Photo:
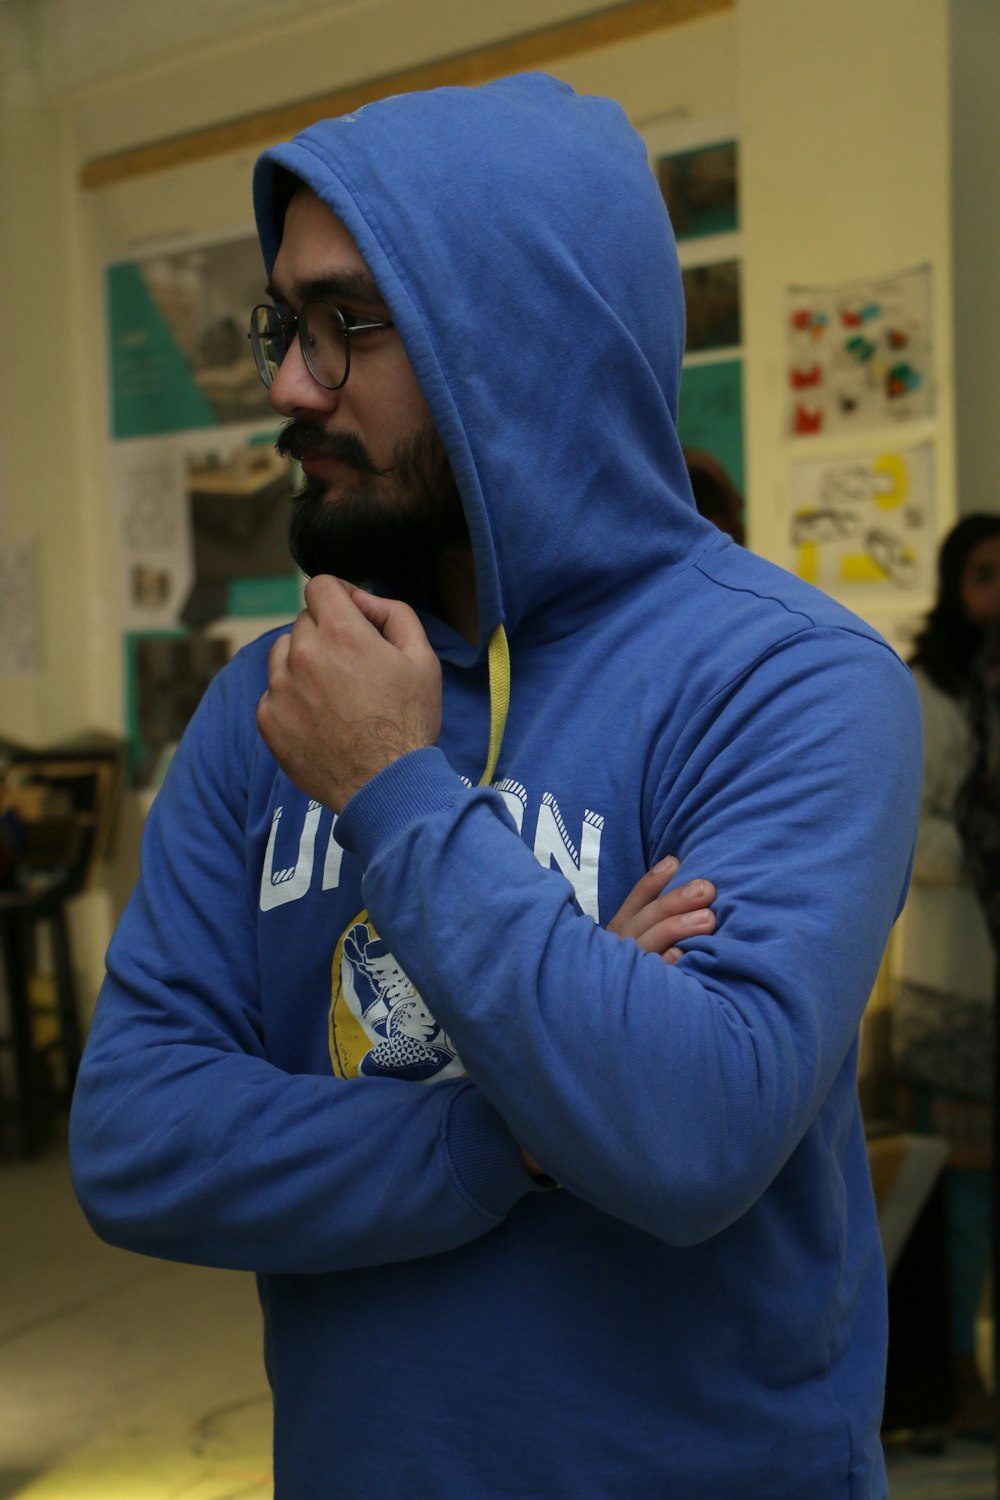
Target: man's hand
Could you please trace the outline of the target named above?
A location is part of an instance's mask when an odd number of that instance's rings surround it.
[[[439,736],[441,716],[441,675],[439,662],[414,612],[403,602],[381,599],[332,577],[320,575],[310,580],[305,589],[305,607],[291,630],[276,641],[269,656],[269,684],[257,707],[257,724],[264,741],[286,774],[308,796],[337,812],[381,769],[412,750],[433,745]]]
[[[710,934],[715,931],[716,919],[710,908],[716,897],[716,889],[710,881],[698,878],[668,893],[662,890],[679,868],[679,860],[669,855],[639,880],[608,924],[608,930],[622,938],[631,937],[646,951],[659,954],[666,964],[674,964],[683,954],[676,945],[684,938]]]
[[[668,966],[676,963],[683,955],[677,944],[687,937],[710,934],[715,930],[716,918],[710,907],[718,892],[711,881],[696,879],[673,891],[662,891],[679,867],[679,860],[669,855],[639,880],[608,924],[608,930],[623,938],[631,937],[647,952],[658,954]],[[523,1147],[519,1147],[522,1163],[531,1176],[550,1183],[544,1170]]]

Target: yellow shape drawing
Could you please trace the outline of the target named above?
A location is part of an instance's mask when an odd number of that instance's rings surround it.
[[[878,485],[873,494],[873,501],[880,510],[887,511],[894,509],[901,505],[907,497],[909,486],[907,464],[899,453],[885,453],[876,458],[871,466],[873,475],[884,476],[889,481],[888,485]]]
[[[819,583],[819,546],[815,543],[803,543],[798,550],[798,575],[804,580],[813,584]]]
[[[840,561],[839,570],[840,582],[845,584],[884,583],[887,575],[867,553],[855,553],[844,556]]]

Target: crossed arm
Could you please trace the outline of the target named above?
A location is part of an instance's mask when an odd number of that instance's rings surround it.
[[[441,668],[415,613],[402,602],[382,599],[333,577],[317,576],[306,585],[304,609],[289,634],[280,637],[269,654],[269,686],[258,707],[258,728],[279,764],[304,792],[337,811],[373,776],[407,752],[435,744],[441,724]],[[663,891],[678,869],[678,860],[668,857],[641,878],[607,927],[621,938],[632,938],[646,952],[659,954],[668,965],[678,962],[682,938],[712,933],[716,922],[709,905],[716,898],[713,885],[699,878],[677,890]],[[521,1160],[534,1177],[546,1174],[522,1147]]]

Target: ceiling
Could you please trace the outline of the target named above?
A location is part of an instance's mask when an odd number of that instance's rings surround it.
[[[364,5],[364,0],[0,0],[0,73],[5,89],[37,101],[106,80],[117,74],[181,54],[193,44],[210,46],[242,32],[259,31],[318,13]]]

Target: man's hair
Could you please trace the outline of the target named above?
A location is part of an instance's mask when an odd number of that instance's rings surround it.
[[[279,166],[275,168],[273,195],[274,221],[279,228],[279,239],[288,207],[295,194],[308,186],[303,180],[283,167]]]
[[[944,539],[938,557],[938,586],[937,599],[916,641],[910,664],[921,668],[934,685],[951,697],[958,698],[967,690],[975,657],[983,643],[985,631],[968,619],[961,597],[961,581],[969,555],[981,542],[1000,535],[1000,515],[974,514],[960,520]]]

